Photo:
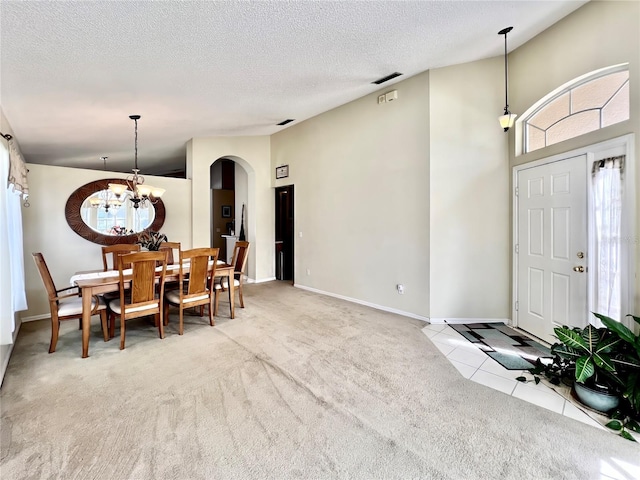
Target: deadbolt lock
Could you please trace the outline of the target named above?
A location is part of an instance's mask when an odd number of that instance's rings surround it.
[[[582,266],[576,266],[572,269],[576,272],[583,273],[585,270],[586,269]]]
[[[577,253],[577,257],[581,259],[584,258],[584,252],[581,251]]]

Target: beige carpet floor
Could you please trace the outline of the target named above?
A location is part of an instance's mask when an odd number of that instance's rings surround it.
[[[96,317],[93,321],[89,359],[80,359],[80,334],[75,321],[64,322],[56,353],[47,354],[50,330],[48,320],[23,324],[1,391],[0,474],[2,479],[445,479],[596,479],[614,472],[617,478],[632,478],[640,460],[640,447],[609,433],[562,416],[462,378],[421,331],[424,323],[273,282],[245,287],[245,309],[229,320],[224,302],[215,328],[196,315],[187,316],[184,336],[177,335],[177,318],[174,314],[163,341],[146,319],[129,322],[126,351],[118,350],[118,338],[104,344]]]

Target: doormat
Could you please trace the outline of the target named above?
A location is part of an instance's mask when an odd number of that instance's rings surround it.
[[[477,323],[473,324],[448,324],[455,330],[489,356],[495,360],[508,370],[526,370],[534,367],[537,359],[541,357],[553,357],[549,348],[523,335],[502,323]]]

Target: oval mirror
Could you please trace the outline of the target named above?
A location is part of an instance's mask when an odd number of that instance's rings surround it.
[[[65,209],[65,216],[70,227],[79,235],[89,241],[102,245],[109,245],[121,243],[135,243],[140,233],[144,231],[159,231],[164,222],[165,214],[164,204],[160,198],[153,204],[147,201],[145,206],[135,209],[130,199],[133,193],[127,189],[123,195],[117,197],[108,187],[108,183],[116,183],[126,185],[126,181],[119,179],[105,179],[88,183],[72,193],[67,202]]]

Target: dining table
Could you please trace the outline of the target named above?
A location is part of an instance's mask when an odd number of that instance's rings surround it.
[[[78,272],[71,277],[70,283],[79,288],[82,301],[82,358],[89,358],[90,319],[93,313],[92,308],[92,297],[110,292],[119,291],[120,278],[118,269],[108,271],[84,271]],[[234,300],[235,287],[234,282],[234,266],[218,260],[214,273],[215,277],[228,277],[230,308],[230,316],[233,320],[235,315]],[[164,282],[179,281],[180,264],[167,265]],[[183,266],[183,273],[188,273],[188,263]],[[123,281],[127,284],[126,274]]]

